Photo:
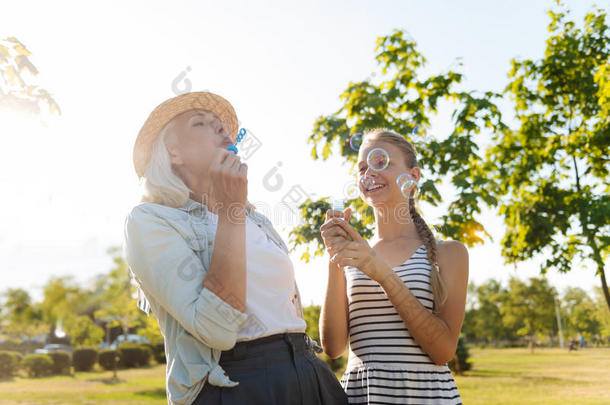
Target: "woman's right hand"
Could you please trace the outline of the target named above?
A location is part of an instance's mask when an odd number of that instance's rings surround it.
[[[345,275],[340,266],[333,262],[329,261],[328,274],[328,280],[324,302],[321,309],[319,326],[321,343],[327,355],[333,359],[340,357],[345,352],[348,341],[348,303],[346,281]],[[341,221],[349,221],[351,217],[351,209],[347,208],[344,212],[331,210],[326,211],[326,222],[319,228],[327,250],[332,258],[346,244],[351,242],[346,230],[336,224],[337,218],[341,218]]]
[[[239,157],[230,151],[224,150],[219,150],[212,160],[210,167],[210,172],[213,190],[214,198],[219,206],[219,210],[226,210],[243,209],[247,199],[247,165],[241,162]]]
[[[326,221],[320,228],[321,234],[327,251],[331,257],[339,251],[347,243],[351,241],[346,231],[338,225],[329,223],[334,218],[341,218],[349,223],[351,216],[351,208],[346,208],[344,212],[332,210],[333,209],[326,211]]]

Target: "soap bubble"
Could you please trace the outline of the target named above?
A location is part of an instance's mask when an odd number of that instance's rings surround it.
[[[417,137],[421,138],[422,141],[427,142],[436,139],[435,135],[433,134],[432,133],[429,126],[420,124],[416,124],[411,133],[413,138]]]
[[[402,174],[397,177],[396,182],[400,188],[401,192],[405,198],[409,198],[411,199],[415,198],[418,194],[419,189],[417,185],[417,182],[413,179],[411,175],[407,174]],[[414,190],[414,195],[410,196],[411,190]]]
[[[359,197],[359,191],[358,184],[354,181],[348,181],[343,188],[343,195],[348,199],[354,199]]]
[[[413,186],[409,183],[405,183],[401,188],[402,195],[406,197],[404,198],[408,198],[413,199],[417,197],[419,193],[419,188],[415,185]],[[415,190],[412,196],[410,194],[411,190]]]
[[[402,187],[403,184],[409,181],[412,181],[412,177],[408,174],[404,173],[398,176],[396,180],[396,184],[400,187]]]
[[[384,149],[380,148],[374,148],[368,153],[367,158],[368,167],[377,172],[385,170],[389,164],[390,160],[388,153]]]
[[[361,133],[356,133],[350,137],[349,143],[351,148],[355,151],[358,152],[362,143],[363,138],[363,134]]]
[[[363,188],[367,189],[375,185],[375,181],[374,178],[367,175],[364,175],[360,180],[360,184],[361,184]]]

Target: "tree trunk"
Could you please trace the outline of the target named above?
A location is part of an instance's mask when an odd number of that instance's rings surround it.
[[[530,338],[529,345],[531,353],[534,353],[535,343],[535,335],[531,335]]]
[[[583,233],[586,237],[589,244],[593,251],[593,259],[597,264],[598,267],[597,272],[600,276],[602,284],[602,289],[609,311],[610,309],[610,294],[605,276],[604,265],[599,249],[595,240],[594,233],[591,232],[588,227],[589,224],[584,214],[582,209],[580,209],[580,220]],[[572,156],[575,172],[576,186],[579,196],[581,192],[580,181],[577,164],[576,157]],[[571,133],[570,129],[568,133]]]
[[[610,294],[605,276],[605,273],[602,265],[598,267],[598,272],[600,276],[602,285],[602,291],[604,295],[607,305],[609,312],[610,310]]]

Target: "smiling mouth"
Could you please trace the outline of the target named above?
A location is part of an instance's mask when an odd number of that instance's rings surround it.
[[[371,193],[375,193],[378,192],[386,187],[386,185],[381,184],[377,184],[367,189],[366,190],[367,194]]]

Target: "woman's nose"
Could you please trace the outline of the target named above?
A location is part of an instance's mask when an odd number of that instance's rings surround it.
[[[368,167],[363,175],[374,179],[377,178],[378,174],[377,172],[371,169],[371,167]]]

